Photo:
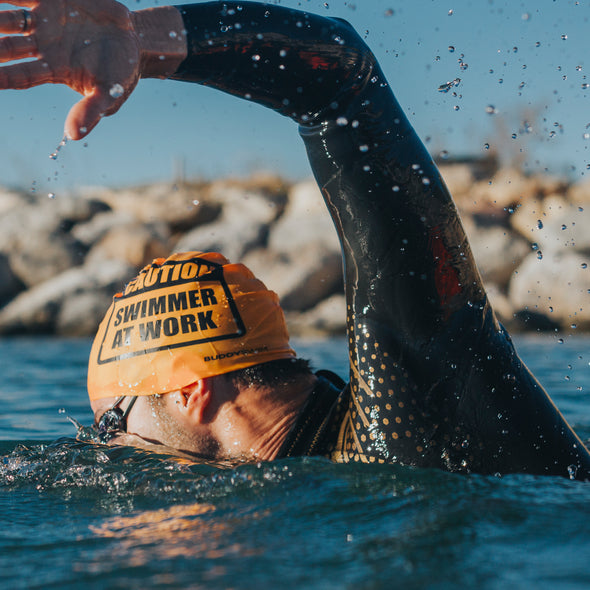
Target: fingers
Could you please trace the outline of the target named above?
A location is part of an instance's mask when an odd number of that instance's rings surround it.
[[[37,57],[37,50],[35,41],[32,36],[10,36],[6,37],[0,38],[0,63],[31,57]]]
[[[54,78],[53,74],[45,62],[37,60],[13,65],[0,67],[0,89],[24,89],[29,88],[46,83],[53,82]]]
[[[22,33],[32,28],[33,13],[23,9],[22,10],[0,11],[0,33],[7,34],[17,34]],[[24,2],[23,5],[27,5]]]
[[[116,101],[106,93],[106,95],[96,91],[95,93],[84,98],[72,107],[66,119],[64,131],[66,136],[70,139],[77,140],[81,139],[87,135],[98,123],[103,116],[114,114],[120,107],[123,101],[121,100]]]

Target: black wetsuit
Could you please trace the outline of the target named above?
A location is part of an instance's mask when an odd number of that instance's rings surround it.
[[[271,108],[297,121],[317,180],[340,237],[344,259],[351,383],[340,391],[322,380],[282,449],[282,455],[323,454],[337,461],[393,462],[483,473],[527,472],[590,479],[590,455],[514,351],[513,344],[493,314],[454,205],[434,163],[400,108],[372,53],[350,25],[339,19],[322,17],[278,6],[243,2],[211,2],[178,7],[186,24],[189,54],[172,78],[208,85]]]

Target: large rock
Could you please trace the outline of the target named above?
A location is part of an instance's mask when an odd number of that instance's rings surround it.
[[[465,216],[463,222],[475,260],[485,283],[494,283],[502,289],[506,288],[512,275],[522,261],[531,251],[531,246],[526,240],[508,228],[499,225],[491,226],[483,226],[475,223]]]
[[[560,195],[552,195],[542,200],[538,199],[525,202],[515,212],[511,219],[512,226],[545,254],[567,250],[590,251],[590,206],[585,208],[575,203],[570,202]]]
[[[288,257],[272,250],[263,249],[254,251],[245,256],[243,261],[266,286],[277,293],[280,299],[283,309],[290,310],[305,311],[315,306],[324,299],[332,295],[343,291],[342,262],[340,254],[317,248],[313,245],[307,245]]]
[[[167,256],[169,252],[169,233],[167,228],[163,223],[143,224],[134,222],[126,225],[119,225],[112,228],[93,246],[86,258],[86,265],[99,266],[106,260],[119,260],[133,267],[138,269],[149,263],[155,258]]]
[[[317,185],[312,179],[294,185],[289,192],[287,206],[283,214],[272,228],[268,242],[269,250],[290,256],[296,255],[297,251],[310,245],[334,253],[340,253],[340,245],[335,228]]]
[[[576,203],[583,206],[585,205],[590,207],[590,178],[586,177],[584,179],[579,181],[575,183],[570,186],[567,192],[567,200]]]
[[[8,212],[9,210],[21,207],[30,203],[32,199],[30,196],[23,193],[14,191],[4,188],[0,188],[0,216]]]
[[[531,313],[545,315],[552,321],[567,329],[573,326],[579,329],[590,329],[590,270],[587,266],[587,258],[571,252],[553,253],[544,254],[541,259],[535,254],[530,254],[521,265],[511,281],[509,291],[509,297],[516,311],[526,310]]]
[[[311,180],[294,185],[289,192],[288,203],[283,215],[272,227],[267,248],[249,253],[243,260],[267,286],[277,292],[284,310],[304,311],[315,307],[318,303],[336,293],[342,293],[343,286],[341,250],[334,225],[324,203],[316,183]]]
[[[321,302],[311,310],[302,313],[290,312],[286,313],[287,319],[288,329],[291,336],[339,335],[346,333],[346,303],[344,294],[335,294]]]
[[[131,213],[123,211],[114,211],[110,210],[97,214],[91,219],[86,222],[76,224],[71,231],[71,235],[82,244],[89,249],[115,227],[127,226],[135,222],[135,219]]]
[[[97,267],[83,266],[67,270],[59,275],[20,294],[0,311],[0,334],[39,333],[53,333],[61,335],[86,335],[93,334],[109,305],[114,293],[122,290],[125,284],[134,273],[135,269],[119,261],[109,261]]]
[[[533,177],[525,176],[520,170],[511,168],[503,168],[496,173],[491,180],[483,180],[474,184],[472,191],[472,199],[476,204],[478,209],[484,209],[489,208],[493,209],[508,210],[521,203],[536,197],[539,194],[540,188],[539,182]]]
[[[0,254],[0,308],[9,301],[25,288],[23,283],[17,277],[10,266],[7,256],[3,254]]]
[[[115,211],[129,215],[134,219],[143,223],[165,223],[174,231],[184,231],[198,225],[209,222],[216,218],[220,211],[220,206],[206,199],[207,186],[202,183],[160,183],[151,185],[122,189],[87,189],[87,193],[103,200]]]
[[[202,225],[187,233],[175,244],[174,250],[180,252],[196,250],[201,251],[216,251],[221,253],[233,262],[240,262],[247,251],[265,245],[270,226],[282,209],[266,192],[243,187],[233,183],[216,183],[212,187],[208,197],[223,205],[220,217],[212,223]]]
[[[10,210],[0,217],[0,252],[5,254],[15,275],[27,286],[33,286],[43,282],[65,270],[82,263],[86,251],[85,247],[72,236],[70,231],[75,224],[86,221],[98,212],[109,207],[99,201],[73,197],[61,197],[53,200],[45,199],[40,202],[28,204]]]

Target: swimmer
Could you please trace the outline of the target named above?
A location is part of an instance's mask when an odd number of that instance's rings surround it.
[[[32,59],[0,68],[0,88],[26,88],[45,83],[63,83],[84,95],[65,119],[66,135],[80,140],[105,116],[117,112],[141,78],[168,78],[207,85],[273,109],[297,122],[316,178],[341,241],[345,273],[350,375],[347,384],[327,372],[314,373],[291,350],[281,309],[274,295],[245,268],[213,253],[186,252],[152,262],[114,298],[95,339],[89,362],[88,390],[99,430],[111,444],[151,445],[213,460],[270,460],[291,456],[320,455],[339,462],[391,463],[486,474],[531,473],[590,480],[590,454],[517,355],[511,341],[492,311],[456,209],[435,165],[398,104],[373,54],[347,22],[273,5],[243,2],[209,2],[131,12],[113,0],[18,0],[15,9],[0,12],[0,31],[11,36],[0,40],[0,60]],[[122,92],[109,92],[116,81]]]

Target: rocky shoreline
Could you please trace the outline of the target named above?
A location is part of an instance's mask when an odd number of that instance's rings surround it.
[[[73,336],[92,335],[115,293],[147,262],[175,251],[218,250],[233,261],[242,261],[280,296],[293,335],[328,335],[345,333],[345,315],[340,250],[336,234],[317,187],[312,180],[291,184],[278,177],[257,174],[249,179],[167,183],[121,189],[88,188],[54,198],[9,190],[0,190],[0,334],[51,334]],[[514,331],[533,330],[568,332],[590,330],[590,271],[587,267],[590,246],[590,180],[571,184],[562,179],[542,175],[526,176],[517,169],[497,168],[493,159],[484,161],[441,163],[440,169],[455,199],[491,302],[502,322]]]

